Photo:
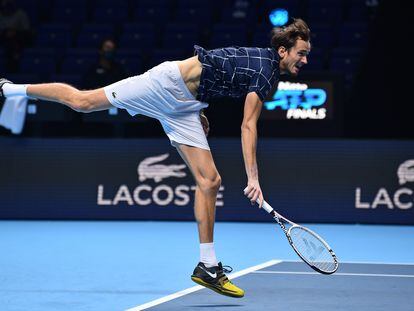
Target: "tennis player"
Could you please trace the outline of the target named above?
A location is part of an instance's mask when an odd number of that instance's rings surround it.
[[[199,46],[195,46],[195,56],[181,61],[171,61],[165,62],[140,75],[131,77],[99,89],[82,91],[63,83],[33,84],[25,85],[12,83],[5,79],[0,79],[0,98],[25,95],[34,98],[61,103],[77,111],[87,113],[116,107],[127,110],[132,116],[140,114],[155,118],[160,121],[166,134],[190,169],[195,179],[196,185],[194,210],[198,226],[200,246],[200,260],[191,277],[193,281],[224,295],[235,297],[244,297],[244,291],[229,281],[225,273],[230,273],[216,258],[213,240],[216,198],[221,182],[221,178],[216,167],[206,138],[209,128],[208,120],[201,111],[208,106],[209,100],[223,97],[244,98],[244,114],[241,127],[242,149],[247,177],[247,188],[244,194],[254,203],[258,199],[263,202],[256,159],[257,131],[256,126],[264,100],[270,91],[277,86],[280,74],[297,75],[303,65],[307,63],[307,56],[310,51],[310,30],[302,19],[294,19],[290,25],[272,30],[271,48],[258,48],[234,47],[206,50]]]

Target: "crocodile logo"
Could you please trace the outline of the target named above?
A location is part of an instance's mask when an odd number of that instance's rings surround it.
[[[161,182],[164,179],[171,177],[183,178],[187,175],[186,172],[182,171],[186,166],[185,164],[174,164],[170,165],[160,164],[159,162],[163,161],[169,157],[169,153],[165,153],[157,156],[149,157],[143,160],[138,166],[137,170],[140,183],[148,179],[153,179],[157,183]]]
[[[407,160],[399,166],[397,173],[400,185],[402,185],[408,182],[414,182],[414,160]]]

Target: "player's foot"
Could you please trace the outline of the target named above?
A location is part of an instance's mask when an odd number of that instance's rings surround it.
[[[196,267],[191,278],[196,283],[206,287],[220,294],[232,297],[239,298],[244,297],[244,290],[239,288],[230,281],[224,273],[230,273],[232,270],[229,266],[230,270],[223,267],[221,263],[218,263],[218,266],[207,268],[204,264],[200,262]]]
[[[3,91],[3,85],[6,83],[12,83],[12,82],[4,78],[0,78],[0,103],[4,102],[5,98]]]

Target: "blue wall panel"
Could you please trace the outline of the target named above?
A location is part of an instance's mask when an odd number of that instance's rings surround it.
[[[139,219],[162,220],[192,220],[194,183],[188,169],[166,139],[41,139],[0,138],[0,219]],[[258,160],[261,186],[267,201],[282,214],[297,222],[383,223],[398,224],[414,224],[414,141],[385,141],[260,139],[258,149]],[[271,221],[270,217],[250,204],[241,191],[247,186],[239,139],[210,139],[210,145],[223,181],[218,200],[217,219],[233,221]]]

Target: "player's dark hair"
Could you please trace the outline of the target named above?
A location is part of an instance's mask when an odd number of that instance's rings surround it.
[[[297,18],[298,19],[293,19],[293,22],[286,26],[282,27],[277,27],[272,30],[271,37],[271,45],[274,49],[278,50],[279,47],[283,46],[288,50],[293,47],[298,39],[301,39],[305,41],[310,41],[310,30],[306,22],[301,19]]]

